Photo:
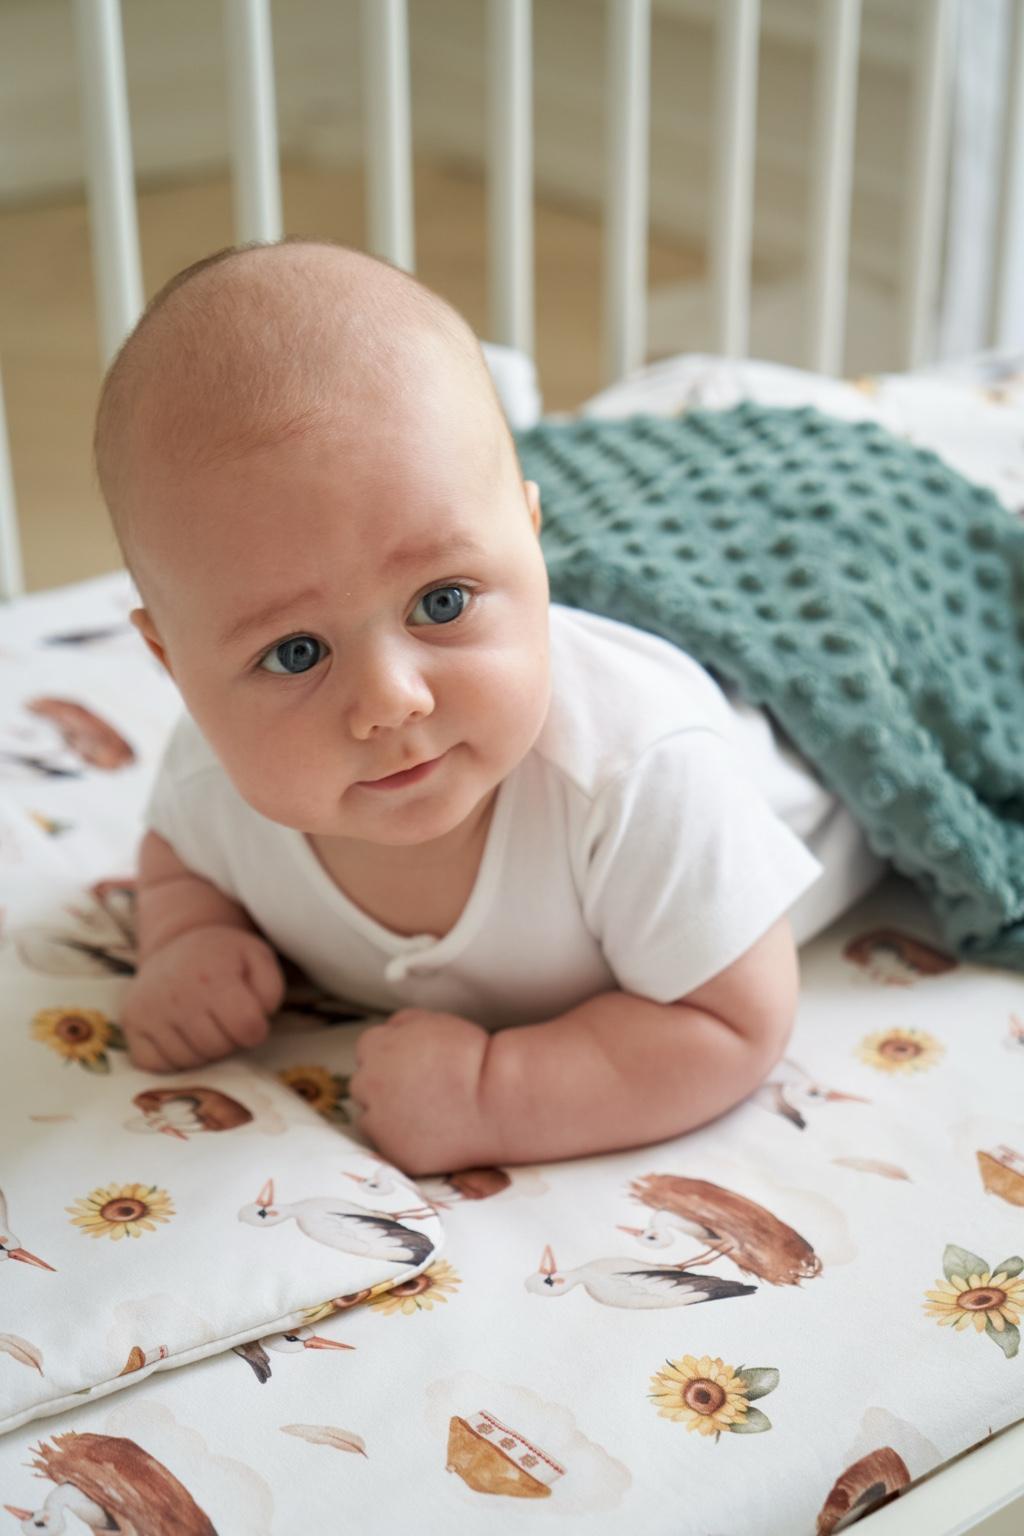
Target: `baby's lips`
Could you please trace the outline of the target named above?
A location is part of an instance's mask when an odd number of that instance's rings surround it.
[[[84,761],[97,768],[112,769],[123,767],[135,761],[135,752],[123,737],[110,725],[90,710],[72,701],[56,698],[41,697],[28,701],[26,706],[30,711],[51,721],[61,734],[66,746]]]

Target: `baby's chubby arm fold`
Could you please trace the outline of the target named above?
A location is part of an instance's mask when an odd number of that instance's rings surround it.
[[[736,961],[686,998],[664,1004],[622,991],[603,992],[551,1021],[505,1029],[490,1038],[481,1072],[480,1093],[485,1122],[494,1128],[493,1161],[509,1163],[555,1160],[645,1145],[679,1135],[710,1121],[749,1096],[783,1053],[794,1023],[799,991],[799,964],[788,917],[784,916]]]
[[[189,869],[179,858],[170,844],[152,829],[147,829],[139,849],[136,894],[136,921],[139,964],[180,934],[204,926],[233,926],[252,933],[257,931],[244,908],[226,896],[211,883]]]
[[[794,1024],[799,990],[798,959],[788,917],[783,917],[739,958],[685,998],[664,1004],[620,990],[601,993],[554,1019],[490,1032],[462,1016],[409,1007],[360,1032],[349,1093],[360,1112],[360,1126],[382,1155],[411,1176],[452,1172],[472,1167],[557,1160],[645,1145],[677,1136],[713,1119],[748,1096],[782,1055]]]
[[[190,1068],[228,1055],[239,1046],[258,1044],[268,1033],[268,1017],[282,1004],[285,978],[275,954],[242,907],[201,876],[188,869],[165,839],[148,829],[140,847],[136,902],[138,963],[136,975],[121,997],[119,1017],[133,1065],[151,1073]]]

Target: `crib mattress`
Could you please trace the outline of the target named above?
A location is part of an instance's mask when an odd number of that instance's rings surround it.
[[[118,573],[20,600],[0,612],[0,986],[6,1067],[0,1084],[0,1253],[0,1499],[17,1517],[60,1506],[95,1526],[104,1514],[139,1532],[283,1533],[322,1529],[518,1530],[524,1521],[573,1520],[589,1531],[674,1536],[823,1536],[904,1491],[964,1451],[1024,1418],[1024,1362],[1016,1322],[1024,1308],[1024,977],[958,962],[942,952],[922,899],[895,874],[802,951],[802,1005],[787,1057],[749,1100],[696,1133],[627,1153],[409,1182],[374,1158],[349,1116],[345,1089],[361,1020],[345,999],[324,998],[295,975],[273,1037],[257,1051],[182,1077],[150,1077],[131,1068],[117,1034],[118,999],[135,961],[132,881],[141,810],[178,698],[125,621],[135,595]],[[1012,510],[1024,479],[1024,433],[1013,368],[966,380],[877,380],[859,390],[779,369],[691,359],[661,364],[593,403],[595,414],[733,403],[742,394],[880,418],[997,490]]]

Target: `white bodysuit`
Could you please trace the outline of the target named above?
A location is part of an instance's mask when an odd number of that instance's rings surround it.
[[[398,935],[364,912],[334,884],[301,831],[267,820],[242,799],[187,713],[171,733],[145,813],[145,822],[168,840],[184,863],[242,905],[269,941],[332,995],[383,1013],[409,1005],[458,1013],[490,1028],[548,1020],[602,991],[620,989],[664,1002],[683,998],[735,960],[789,910],[798,944],[820,931],[877,882],[887,866],[872,854],[851,815],[782,736],[765,712],[742,703],[687,654],[656,636],[590,613],[550,604],[552,699],[545,725],[531,750],[499,787],[478,879],[456,924],[447,935]]]

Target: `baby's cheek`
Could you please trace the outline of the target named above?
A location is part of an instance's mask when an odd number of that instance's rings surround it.
[[[477,755],[488,758],[501,755],[503,743],[508,734],[510,722],[518,717],[520,684],[515,672],[492,655],[484,661],[466,665],[457,679],[447,678],[443,688],[437,689],[435,719],[438,738],[444,742],[465,741]]]
[[[545,694],[549,667],[547,647],[543,640],[517,635],[509,637],[503,645],[495,645],[466,666],[463,677],[464,685],[476,695],[478,707],[491,713],[502,714],[514,719],[536,712],[541,696]]]
[[[254,810],[270,820],[305,830],[317,830],[327,808],[336,804],[344,786],[337,758],[321,745],[306,743],[298,731],[283,728],[269,736],[265,730],[247,735],[240,733],[221,743],[211,742],[235,789]]]
[[[533,743],[546,717],[550,695],[547,653],[532,647],[521,648],[508,656],[504,666],[500,668],[488,691],[501,728],[507,741],[521,751],[526,751]]]

